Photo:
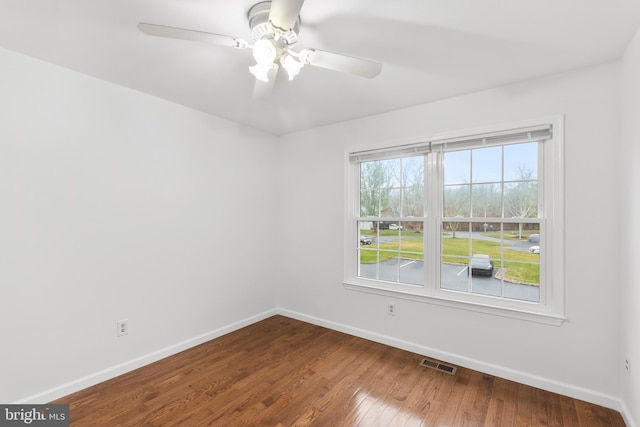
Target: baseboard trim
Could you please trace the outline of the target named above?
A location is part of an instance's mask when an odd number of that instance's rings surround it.
[[[624,403],[621,399],[596,391],[515,370],[469,358],[464,356],[447,352],[362,329],[293,311],[284,309],[277,309],[278,314],[377,342],[408,351],[441,360],[467,368],[535,387],[620,411],[629,426],[635,426]]]
[[[27,403],[40,404],[47,403],[131,371],[178,353],[229,333],[278,314],[277,310],[273,309],[241,320],[200,335],[191,338],[147,354],[66,383],[56,387],[14,402],[16,404],[23,404]]]
[[[620,403],[621,407],[620,411],[622,415],[627,427],[638,427],[638,425],[634,420],[631,415],[631,413],[624,400],[623,399]]]

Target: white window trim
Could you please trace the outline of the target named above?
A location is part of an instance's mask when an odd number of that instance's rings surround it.
[[[555,116],[464,131],[442,134],[429,138],[423,138],[386,144],[375,147],[366,147],[359,151],[391,149],[396,146],[422,144],[426,141],[440,141],[511,130],[550,124],[553,128],[553,137],[551,141],[542,145],[543,154],[538,161],[544,162],[543,173],[539,180],[543,187],[544,206],[545,210],[541,227],[545,228],[546,250],[541,253],[545,258],[541,265],[541,275],[545,281],[544,292],[540,292],[540,303],[533,303],[459,292],[443,290],[438,287],[420,286],[387,282],[357,277],[357,247],[353,244],[359,233],[354,218],[358,209],[356,197],[358,193],[357,179],[359,171],[349,160],[349,156],[355,150],[346,150],[345,155],[345,206],[344,237],[344,275],[343,285],[346,290],[362,292],[405,299],[418,302],[433,304],[557,326],[561,325],[566,318],[564,314],[564,115]],[[432,254],[431,265],[439,265],[435,260],[440,254]],[[433,234],[437,230],[427,230]]]

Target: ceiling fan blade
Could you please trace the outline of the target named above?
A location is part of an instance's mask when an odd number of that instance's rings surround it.
[[[373,78],[380,74],[382,69],[382,64],[375,62],[358,58],[330,52],[312,49],[307,49],[300,53],[306,55],[306,62],[311,65],[319,67],[347,73],[366,78]]]
[[[193,30],[147,23],[138,23],[138,29],[144,33],[149,35],[163,37],[208,43],[217,45],[237,48],[241,50],[250,46],[245,40],[230,36]]]
[[[284,31],[288,31],[293,29],[298,19],[299,13],[305,0],[271,0],[271,7],[269,15],[269,21],[275,26]]]

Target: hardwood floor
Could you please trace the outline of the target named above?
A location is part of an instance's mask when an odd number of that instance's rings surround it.
[[[463,368],[451,375],[419,366],[422,356],[281,316],[275,316],[160,361],[53,402],[70,404],[71,426],[386,426],[571,426],[625,426],[622,417],[615,411]]]

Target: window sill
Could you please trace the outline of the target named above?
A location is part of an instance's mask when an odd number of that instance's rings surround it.
[[[343,284],[344,289],[352,291],[361,292],[404,299],[417,302],[432,304],[448,307],[505,317],[556,326],[560,326],[567,319],[559,315],[520,310],[487,304],[457,300],[434,295],[426,295],[421,293],[413,292],[409,289],[405,290],[390,289],[370,284],[357,283],[344,281]]]

